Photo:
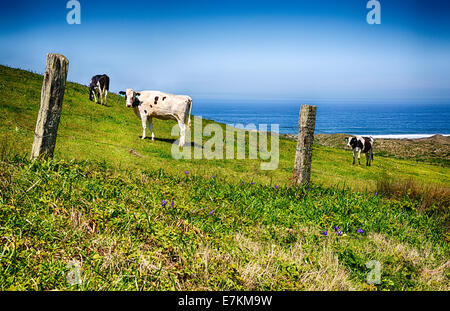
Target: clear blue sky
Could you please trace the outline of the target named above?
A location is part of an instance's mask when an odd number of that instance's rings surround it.
[[[70,61],[69,80],[87,85],[92,75],[106,73],[111,77],[111,90],[116,92],[126,88],[158,90],[174,93],[187,94],[199,99],[345,99],[349,98],[418,99],[450,98],[450,0],[381,0],[381,25],[366,24],[367,0],[255,1],[236,0],[175,1],[171,0],[145,1],[81,0],[81,25],[66,24],[66,0],[33,0],[2,0],[0,4],[0,63],[42,73],[45,68],[45,54],[50,51],[64,54]]]

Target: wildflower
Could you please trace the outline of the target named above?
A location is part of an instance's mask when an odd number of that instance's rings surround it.
[[[184,172],[187,176],[189,173],[189,171],[187,170]]]
[[[214,211],[212,210],[208,213],[211,215],[213,215]]]
[[[341,230],[340,229],[339,227],[335,225],[334,228],[336,232]]]
[[[327,231],[325,230],[323,230],[322,233],[324,236],[327,236]]]
[[[163,207],[166,205],[167,201],[166,200],[162,200],[161,202]]]
[[[341,229],[340,231],[339,229],[336,233],[340,236],[342,235]]]
[[[364,234],[364,232],[360,227],[358,230],[357,228],[357,233]]]
[[[255,182],[250,182],[250,186],[251,185],[255,184]]]
[[[215,174],[211,176],[211,178],[215,178],[217,176]]]
[[[275,185],[275,189],[278,189],[278,187],[279,186]]]
[[[173,199],[171,203],[172,207],[174,207],[174,203]]]
[[[378,192],[377,192],[373,195],[376,196],[378,195]]]

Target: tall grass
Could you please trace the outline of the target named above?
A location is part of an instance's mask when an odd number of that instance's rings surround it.
[[[391,177],[384,176],[384,177],[377,180],[377,192],[391,198],[401,199],[406,197],[417,201],[418,203],[416,207],[420,211],[428,212],[431,211],[436,211],[440,213],[448,213],[450,206],[450,187],[434,184],[428,184],[411,179],[395,179]]]

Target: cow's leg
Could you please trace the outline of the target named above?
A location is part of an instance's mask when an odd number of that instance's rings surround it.
[[[104,89],[100,88],[99,87],[100,96],[99,94],[100,98],[100,102],[102,106],[103,105],[104,97]]]
[[[101,105],[102,103],[102,90],[100,84],[100,82],[97,82],[97,86],[99,93],[99,98]]]
[[[152,138],[152,140],[154,140],[154,136],[153,125],[152,118],[149,118],[148,121],[148,126],[151,132]]]
[[[365,153],[366,162],[366,166],[369,166],[369,156],[370,156],[368,152]]]
[[[146,128],[147,120],[147,116],[146,114],[142,115],[141,113],[141,118],[143,130],[142,139],[145,139],[146,135]]]
[[[97,103],[96,91],[94,87],[93,90],[93,92],[92,90],[94,97],[94,102]]]
[[[353,150],[353,163],[352,163],[354,166],[355,162],[355,150]]]
[[[105,96],[104,94],[105,98],[105,107],[107,104],[107,100],[108,90],[105,89]]]
[[[179,147],[183,147],[185,143],[185,135],[186,125],[181,121],[179,121],[180,133]]]
[[[360,160],[361,149],[360,151],[359,149],[358,154],[358,164],[361,165]]]

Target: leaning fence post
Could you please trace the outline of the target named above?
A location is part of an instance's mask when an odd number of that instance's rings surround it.
[[[31,159],[35,159],[41,155],[53,156],[57,135],[58,126],[61,113],[67,75],[69,62],[64,55],[48,53],[46,60],[46,70],[44,74],[41,96],[40,108],[36,124],[31,155]]]
[[[298,141],[296,151],[294,169],[293,173],[295,182],[299,185],[309,183],[310,179],[311,171],[312,147],[314,138],[314,134],[316,113],[316,107],[308,105],[302,105],[300,110],[299,119],[299,126]]]

